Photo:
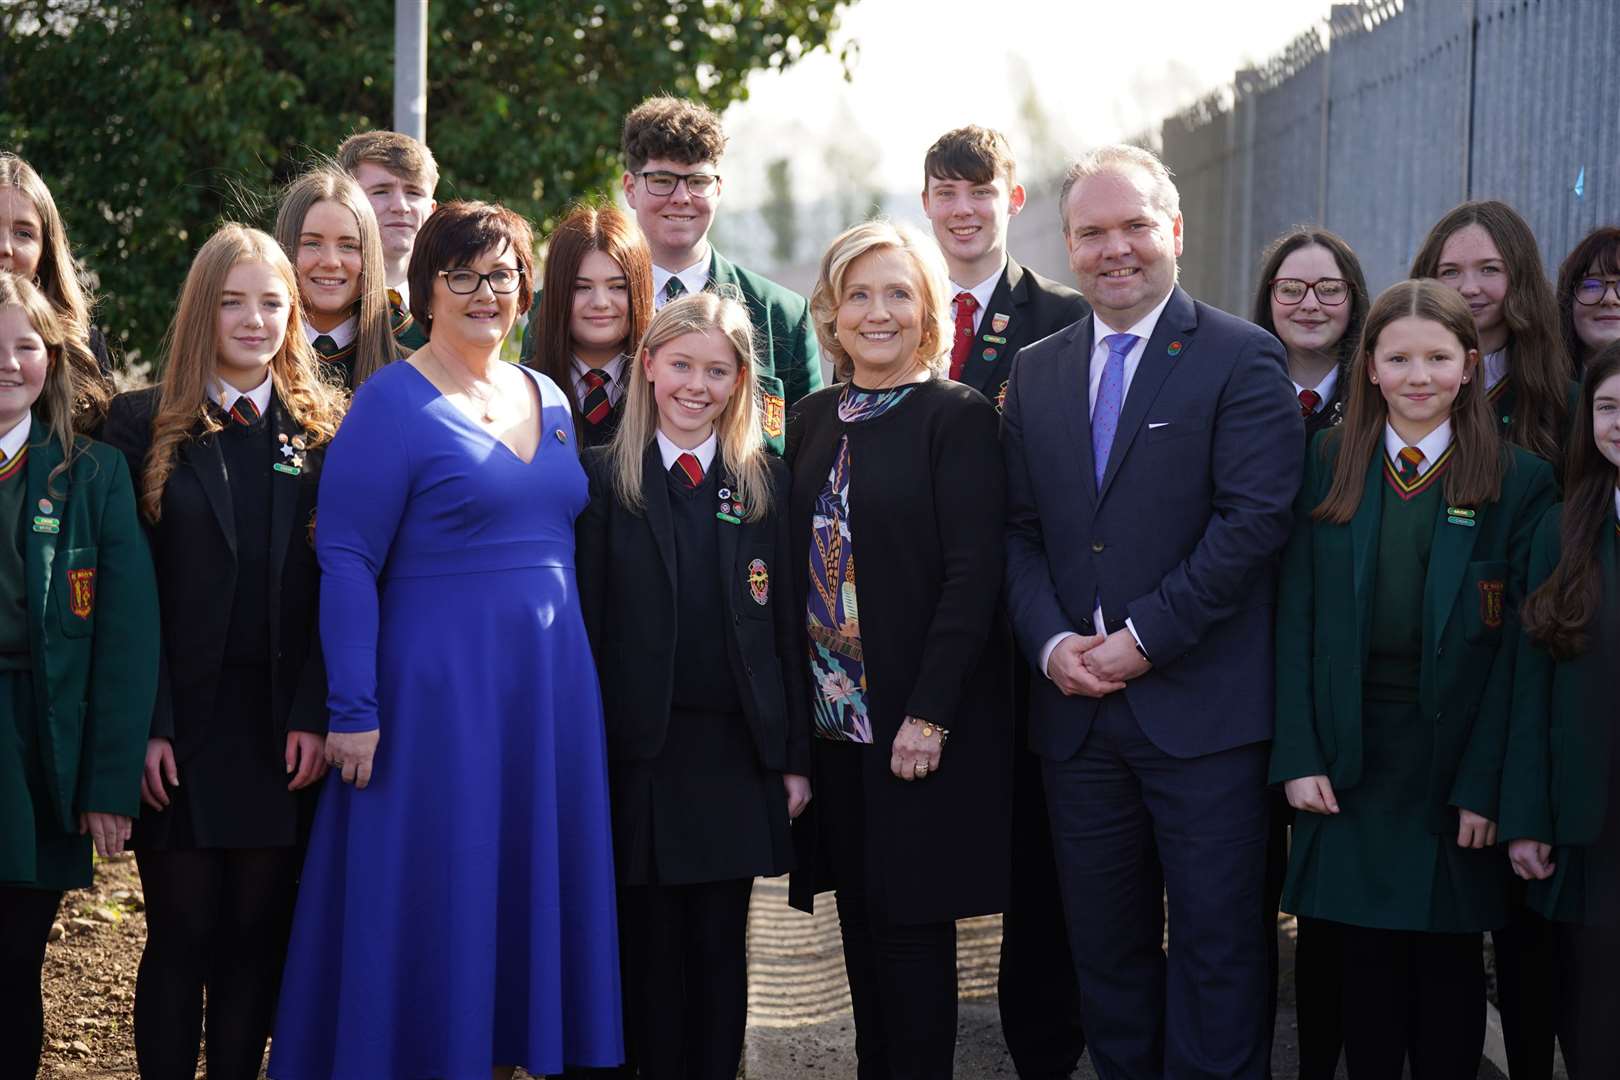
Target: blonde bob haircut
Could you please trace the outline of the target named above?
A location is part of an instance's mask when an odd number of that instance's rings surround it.
[[[645,456],[658,428],[658,408],[646,368],[659,349],[692,332],[718,336],[727,342],[738,366],[738,384],[714,424],[718,442],[717,463],[734,483],[734,497],[743,503],[745,520],[759,522],[770,510],[772,487],[762,432],[760,392],[753,356],[753,328],[747,308],[734,288],[727,286],[720,292],[705,291],[689,294],[669,303],[653,317],[627,372],[628,385],[620,425],[608,449],[614,493],[623,505],[639,513],[644,510],[643,474]]]
[[[321,377],[317,355],[302,330],[302,306],[294,268],[278,243],[264,232],[231,222],[220,227],[198,251],[184,281],[164,345],[164,361],[150,443],[139,483],[139,507],[148,521],[156,525],[161,520],[163,492],[182,442],[219,432],[223,427],[220,408],[214,401],[219,336],[218,321],[226,279],[235,265],[251,262],[265,263],[275,271],[289,295],[288,328],[268,367],[275,395],[293,422],[304,430],[311,450],[331,440],[346,408],[346,395]]]
[[[920,341],[914,360],[915,366],[927,369],[933,377],[941,377],[949,371],[949,353],[954,339],[953,323],[949,311],[948,271],[936,244],[912,226],[879,219],[853,226],[834,239],[821,260],[820,269],[810,300],[811,315],[822,354],[832,363],[835,381],[848,382],[853,378],[854,364],[837,335],[837,317],[850,267],[865,254],[893,248],[907,255],[912,265],[923,318]]]
[[[48,487],[53,496],[64,497],[54,482],[71,468],[83,445],[75,440],[73,422],[78,387],[75,372],[88,363],[93,370],[96,364],[81,337],[69,332],[70,323],[53,304],[41,288],[25,278],[0,270],[0,308],[14,306],[21,308],[27,319],[46,347],[47,365],[41,393],[34,403],[33,414],[63,449],[63,461],[49,474]]]

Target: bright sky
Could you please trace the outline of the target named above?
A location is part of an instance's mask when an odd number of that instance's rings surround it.
[[[849,166],[829,167],[827,153],[872,158],[879,187],[899,191],[920,189],[920,167],[927,148],[938,135],[964,123],[979,123],[1006,131],[1022,164],[1046,155],[1063,161],[1072,151],[1136,134],[1226,82],[1239,67],[1261,63],[1306,29],[1322,25],[1332,3],[1316,0],[861,0],[845,10],[831,56],[821,52],[783,74],[759,73],[751,78],[751,98],[728,111],[727,195],[733,205],[758,203],[766,164],[776,157],[793,156],[796,187],[811,199]],[[1031,84],[1050,120],[1057,145],[1032,147],[1019,105]],[[836,53],[847,40],[859,43],[849,83],[844,82]]]

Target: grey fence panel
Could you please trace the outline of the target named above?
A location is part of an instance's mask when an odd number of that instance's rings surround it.
[[[1358,252],[1374,291],[1404,277],[1427,230],[1447,210],[1465,198],[1498,197],[1520,209],[1536,231],[1550,275],[1577,239],[1599,223],[1620,222],[1620,83],[1611,73],[1620,49],[1620,3],[1594,0],[1364,0],[1335,5],[1323,49],[1304,36],[1264,67],[1238,72],[1229,96],[1217,94],[1161,125],[1161,148],[1181,187],[1188,239],[1181,278],[1192,292],[1229,310],[1247,314],[1262,248],[1290,225],[1319,222],[1344,235]]]

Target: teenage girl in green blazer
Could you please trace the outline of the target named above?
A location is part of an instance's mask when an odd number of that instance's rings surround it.
[[[1409,1052],[1415,1076],[1474,1078],[1483,1044],[1485,1008],[1481,934],[1505,918],[1505,877],[1495,826],[1510,695],[1516,621],[1535,524],[1554,496],[1552,470],[1544,461],[1501,443],[1479,379],[1478,334],[1465,302],[1437,282],[1416,279],[1393,286],[1372,304],[1353,365],[1346,421],[1313,442],[1297,507],[1298,525],[1284,556],[1277,626],[1277,727],[1270,773],[1298,811],[1283,902],[1286,911],[1343,924],[1345,1055],[1350,1077],[1399,1077]]]
[[[1612,977],[1620,958],[1620,799],[1610,795],[1620,772],[1612,677],[1620,646],[1620,342],[1601,349],[1588,363],[1565,471],[1565,502],[1544,516],[1531,549],[1530,596],[1525,605],[1516,668],[1508,754],[1502,789],[1501,827],[1516,874],[1531,883],[1528,900],[1534,911],[1555,922],[1560,976],[1558,1032],[1571,1078],[1603,1075],[1620,1057],[1620,1035],[1613,1022],[1620,1013],[1620,986]]]
[[[128,467],[115,450],[71,433],[76,370],[96,371],[83,338],[68,334],[51,304],[29,280],[0,271],[0,1077],[33,1077],[37,1070],[43,1030],[40,976],[48,937],[63,891],[92,884],[92,848],[104,857],[121,852],[138,809],[145,740],[157,686],[158,611],[153,569],[141,534]]]

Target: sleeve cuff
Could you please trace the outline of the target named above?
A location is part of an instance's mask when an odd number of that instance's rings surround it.
[[[1049,679],[1048,666],[1051,655],[1057,646],[1066,638],[1077,636],[1075,631],[1063,631],[1050,637],[1041,650],[1039,658],[1039,669],[1043,675]]]
[[[1126,621],[1126,627],[1135,641],[1137,647],[1145,659],[1151,664],[1151,657],[1134,625],[1134,621],[1128,617]]]

